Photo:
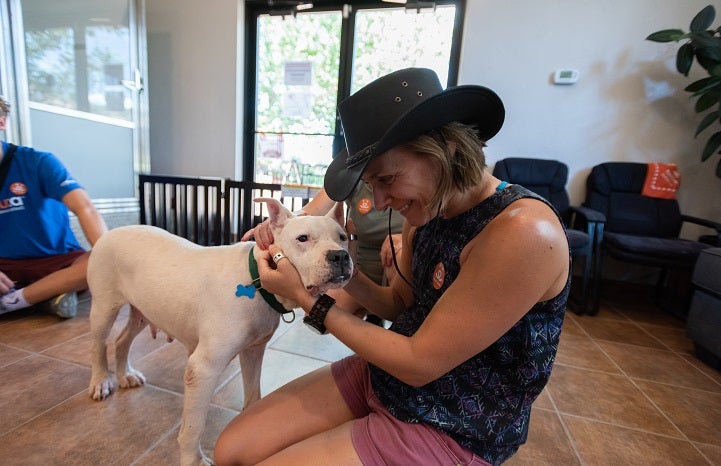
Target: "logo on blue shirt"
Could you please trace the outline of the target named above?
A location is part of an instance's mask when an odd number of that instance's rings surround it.
[[[2,214],[24,209],[24,200],[25,196],[16,196],[0,200],[0,214]]]

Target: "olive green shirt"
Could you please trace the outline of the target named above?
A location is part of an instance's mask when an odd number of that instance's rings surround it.
[[[384,276],[383,269],[379,256],[382,244],[388,234],[388,216],[391,215],[391,231],[393,235],[402,232],[403,216],[389,209],[384,212],[376,210],[373,206],[373,196],[371,191],[364,182],[359,182],[352,194],[346,201],[348,209],[348,217],[353,221],[358,239],[357,265],[361,271],[378,284],[382,284]]]

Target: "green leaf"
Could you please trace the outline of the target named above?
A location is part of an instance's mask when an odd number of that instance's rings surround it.
[[[650,41],[659,42],[666,42],[677,41],[681,39],[685,34],[683,30],[679,29],[666,29],[651,34],[645,39]]]
[[[707,114],[703,119],[698,126],[697,130],[694,137],[698,136],[699,134],[713,123],[719,121],[719,111],[714,111]]]
[[[693,19],[690,25],[691,31],[697,32],[706,30],[710,27],[715,17],[715,11],[713,5],[708,5],[699,12]]]
[[[713,92],[709,92],[700,96],[697,101],[695,105],[695,110],[697,113],[701,113],[710,108],[714,105],[718,103],[718,94]]]
[[[705,31],[703,32],[691,34],[691,42],[697,55],[701,55],[716,61],[721,61],[721,38],[715,37],[711,34]]]
[[[713,87],[719,83],[721,83],[721,78],[707,77],[696,81],[688,85],[684,90],[688,92],[699,93],[697,92],[702,92],[708,88]]]
[[[721,61],[713,60],[701,55],[697,55],[696,57],[699,64],[706,70],[710,76],[717,77],[721,77]]]
[[[684,75],[688,76],[689,71],[693,62],[694,50],[690,43],[686,43],[680,47],[677,53],[676,61],[676,65],[678,72]]]
[[[710,76],[721,76],[721,62],[714,60],[708,58],[702,55],[696,55],[696,58],[699,64],[708,72]]]
[[[713,134],[708,140],[703,150],[702,157],[702,161],[705,161],[714,153],[721,147],[721,131],[720,131]]]

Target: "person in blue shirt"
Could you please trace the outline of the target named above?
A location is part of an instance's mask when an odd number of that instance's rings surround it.
[[[84,250],[70,228],[69,211],[75,214],[89,244],[93,245],[107,229],[104,220],[94,207],[87,193],[53,154],[22,146],[15,146],[2,140],[0,147],[0,163],[10,162],[6,177],[0,186],[0,315],[38,304],[43,308],[63,318],[74,317],[77,307],[77,292],[87,288],[86,275],[89,252]],[[0,97],[0,131],[5,129],[10,105]]]

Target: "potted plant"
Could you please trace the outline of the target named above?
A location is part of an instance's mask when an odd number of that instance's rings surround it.
[[[690,24],[690,31],[686,32],[680,29],[671,29],[661,30],[649,35],[646,39],[655,42],[687,41],[677,50],[676,67],[679,72],[687,77],[695,58],[699,65],[708,72],[708,77],[696,81],[688,85],[685,90],[692,93],[691,97],[696,97],[695,110],[698,113],[708,112],[699,124],[696,131],[695,137],[709,127],[713,127],[717,130],[708,139],[704,147],[701,158],[705,162],[713,153],[721,153],[721,130],[719,126],[721,122],[721,26],[715,29],[710,29],[715,17],[715,8],[710,5],[702,9],[693,19]],[[716,168],[716,176],[721,177],[721,159]]]

